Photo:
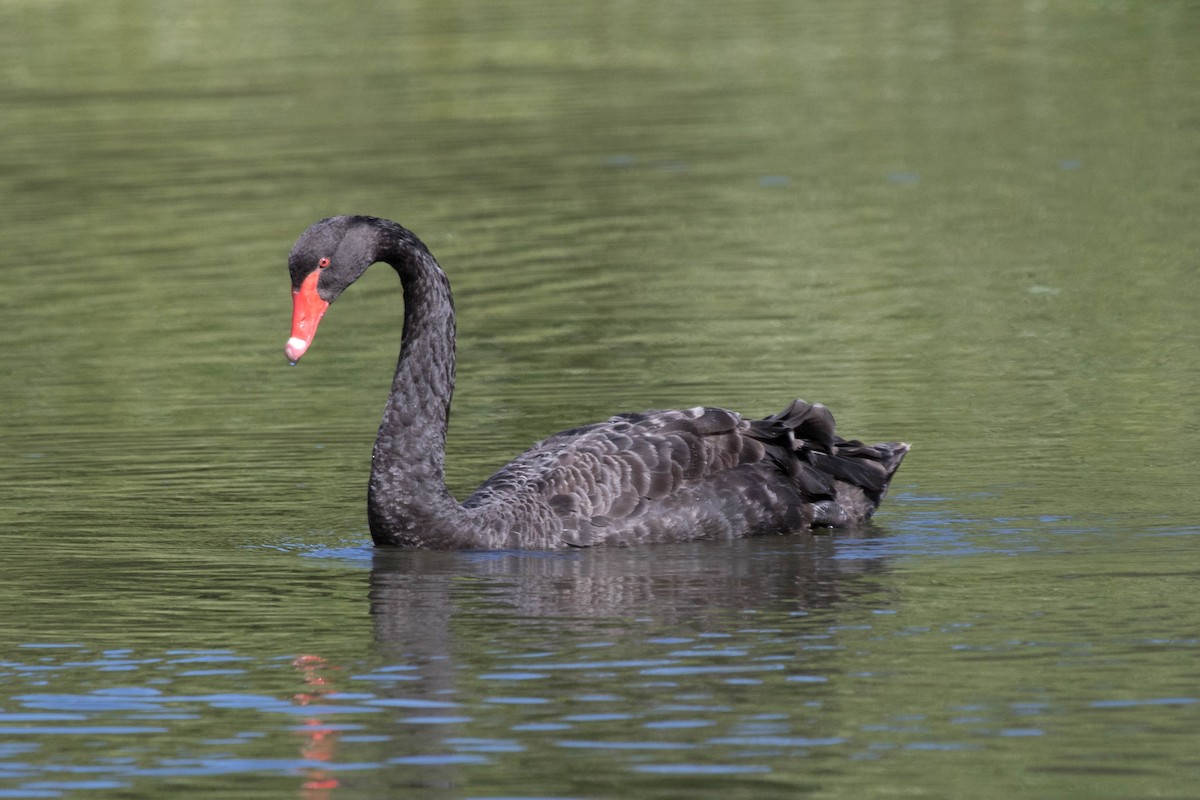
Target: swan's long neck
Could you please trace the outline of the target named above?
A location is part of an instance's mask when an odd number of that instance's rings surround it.
[[[469,535],[470,526],[462,524],[465,513],[445,486],[444,477],[445,438],[455,379],[455,314],[448,280],[430,253],[407,231],[398,227],[381,244],[378,259],[392,265],[398,271],[403,287],[405,311],[401,353],[373,452],[367,514],[375,543],[414,546],[471,546],[455,540]]]

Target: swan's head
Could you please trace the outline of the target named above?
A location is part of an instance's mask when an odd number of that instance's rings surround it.
[[[285,355],[293,364],[301,358],[310,346],[321,318],[331,303],[377,259],[381,219],[358,216],[341,216],[321,220],[307,229],[294,244],[288,259],[292,287],[293,311],[291,335],[285,347]]]

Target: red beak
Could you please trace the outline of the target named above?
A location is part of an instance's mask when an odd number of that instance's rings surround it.
[[[285,346],[285,354],[289,361],[294,364],[304,355],[314,338],[319,322],[330,304],[320,297],[317,291],[317,286],[320,270],[314,270],[305,279],[299,288],[293,289],[293,311],[291,335]]]

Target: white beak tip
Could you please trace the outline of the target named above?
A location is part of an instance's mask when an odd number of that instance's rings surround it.
[[[294,364],[302,357],[308,348],[309,343],[302,339],[297,337],[290,337],[285,346],[285,354],[288,360]]]

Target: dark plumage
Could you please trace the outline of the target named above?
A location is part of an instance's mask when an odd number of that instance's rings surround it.
[[[289,257],[294,300],[293,329],[285,352],[293,363],[306,352],[324,310],[375,261],[388,262],[399,272],[404,292],[405,315],[400,359],[373,453],[367,514],[375,544],[430,548],[554,548],[729,538],[796,531],[818,526],[850,527],[867,520],[877,507],[909,446],[903,443],[867,445],[835,436],[833,417],[824,406],[796,400],[783,412],[761,420],[746,420],[730,410],[703,407],[616,415],[607,421],[558,433],[535,445],[491,477],[460,505],[444,485],[444,443],[455,370],[455,319],[449,282],[428,249],[410,231],[391,221],[371,217],[345,216],[319,221],[299,237]]]

